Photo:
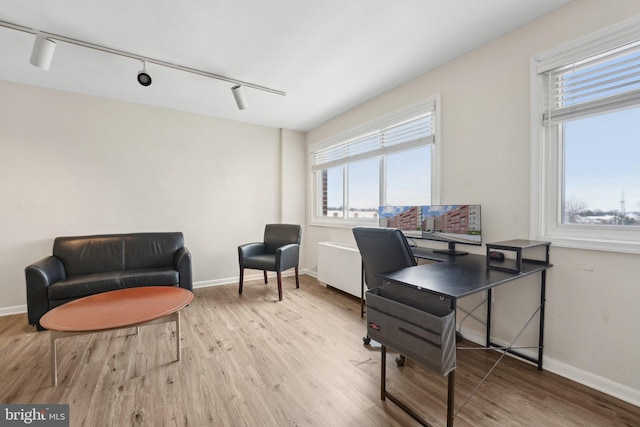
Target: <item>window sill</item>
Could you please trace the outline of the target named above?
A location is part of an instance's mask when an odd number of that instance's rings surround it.
[[[354,219],[344,220],[346,219],[341,219],[329,220],[331,219],[324,220],[315,218],[310,221],[310,226],[325,227],[330,228],[349,229],[360,226],[365,227],[378,227],[379,223],[377,219],[373,220],[369,219],[362,219],[358,220]]]
[[[552,246],[566,248],[611,252],[636,254],[640,254],[640,242],[636,241],[609,239],[599,239],[580,237],[575,236],[557,235],[548,234],[548,235],[537,236],[532,240],[542,240],[551,242]]]

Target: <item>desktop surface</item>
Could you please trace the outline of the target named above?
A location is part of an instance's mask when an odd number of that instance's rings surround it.
[[[513,273],[490,269],[486,265],[486,256],[471,254],[460,256],[450,256],[433,254],[428,250],[421,251],[414,251],[415,256],[441,262],[408,267],[393,272],[378,274],[382,278],[402,285],[414,287],[442,296],[450,298],[461,298],[499,285],[529,275],[548,269],[552,265],[523,262],[522,273]]]

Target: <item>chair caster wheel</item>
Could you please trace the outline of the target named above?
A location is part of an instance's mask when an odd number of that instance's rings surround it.
[[[405,366],[406,359],[404,355],[400,355],[395,359],[397,366],[401,367]]]
[[[369,337],[363,337],[363,342],[365,345],[369,345],[371,340]]]

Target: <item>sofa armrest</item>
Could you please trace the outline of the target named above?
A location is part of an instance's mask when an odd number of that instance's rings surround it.
[[[48,256],[30,265],[25,268],[25,274],[27,293],[28,319],[29,324],[36,325],[40,331],[39,319],[49,310],[48,287],[53,284],[66,278],[64,266],[60,259],[54,256]]]
[[[179,286],[190,291],[193,291],[192,272],[191,252],[185,247],[181,247],[176,253],[174,257],[174,267],[179,273]]]
[[[288,244],[281,247],[276,250],[276,271],[283,271],[293,267],[297,266],[299,262],[299,244]]]

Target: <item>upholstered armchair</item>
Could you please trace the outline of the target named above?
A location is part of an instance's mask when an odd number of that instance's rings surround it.
[[[254,269],[263,271],[265,285],[268,284],[267,271],[275,271],[277,275],[278,296],[280,301],[282,300],[282,285],[281,272],[295,267],[296,288],[299,288],[298,266],[299,262],[299,252],[301,237],[301,226],[290,224],[267,224],[265,230],[263,242],[250,243],[239,246],[238,248],[240,275],[239,280],[239,295],[243,290],[244,268]]]

